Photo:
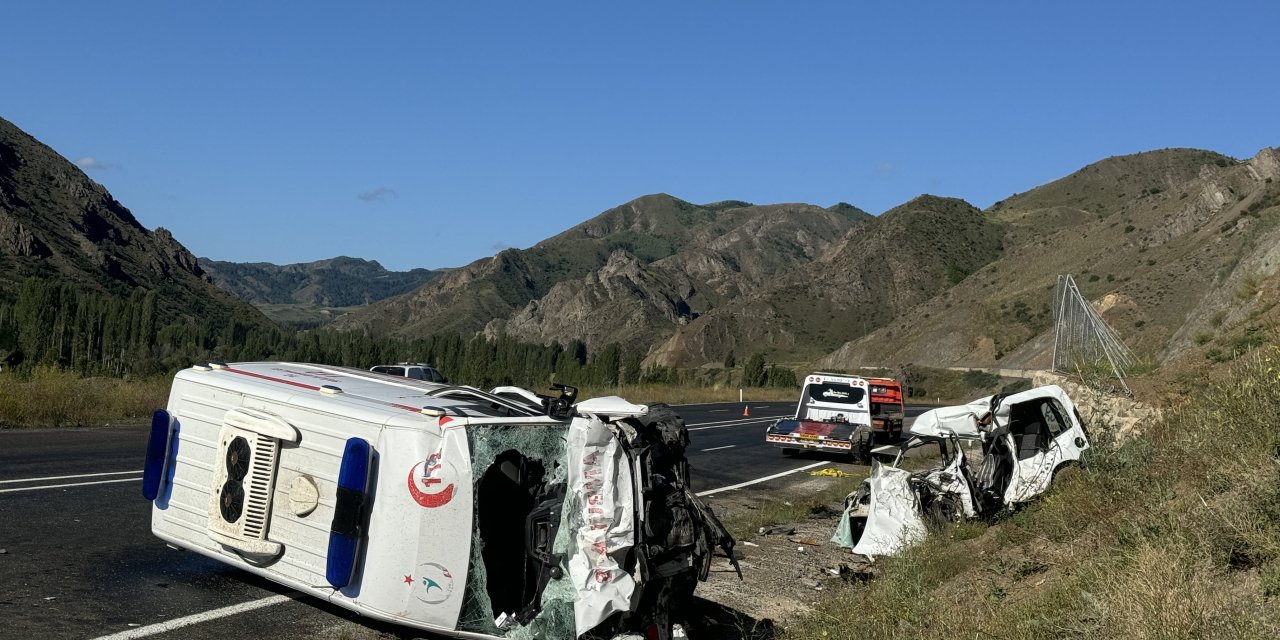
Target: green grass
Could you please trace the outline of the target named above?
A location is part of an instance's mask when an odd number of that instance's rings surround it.
[[[1170,408],[1162,422],[1121,444],[1111,443],[1105,429],[1094,426],[1094,448],[1085,468],[1063,479],[1039,501],[994,522],[954,524],[898,557],[879,560],[880,574],[868,583],[831,590],[810,614],[785,625],[785,639],[834,638],[1136,638],[1140,639],[1273,638],[1280,632],[1280,436],[1272,421],[1280,411],[1280,348],[1273,345],[1241,358],[1232,368],[1231,384],[1204,389],[1182,406]]]
[[[279,304],[262,303],[253,305],[270,319],[285,326],[304,328],[314,328],[326,325],[342,315],[362,308],[361,306],[345,307],[328,307],[299,303],[285,303]]]

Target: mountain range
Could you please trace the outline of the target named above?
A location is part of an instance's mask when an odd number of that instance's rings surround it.
[[[458,268],[389,272],[376,262],[344,257],[297,265],[241,264],[196,258],[164,229],[148,230],[103,188],[52,150],[0,119],[0,303],[13,298],[21,280],[35,275],[122,297],[141,288],[155,292],[162,321],[225,316],[265,327],[270,322],[249,304],[355,308],[332,322],[336,329],[410,338],[448,331],[538,343],[582,341],[593,351],[614,343],[643,356],[648,365],[695,367],[762,352],[772,361],[843,369],[900,365],[1042,367],[1051,355],[1052,293],[1057,275],[1073,273],[1084,294],[1141,358],[1158,363],[1197,353],[1209,360],[1226,359],[1270,336],[1280,313],[1280,155],[1268,146],[1246,161],[1196,149],[1168,149],[1108,158],[981,210],[960,199],[925,194],[874,217],[852,205],[758,204],[736,201],[696,204],[665,194],[643,195],[525,249],[509,249]]]
[[[196,319],[239,319],[250,324],[269,325],[267,319],[250,305],[215,287],[194,256],[165,229],[148,230],[112,195],[73,164],[8,121],[0,117],[0,302],[13,301],[22,282],[30,277],[60,281],[76,288],[124,298],[140,288],[156,292],[157,318],[161,324]]]
[[[376,261],[340,256],[335,258],[303,263],[280,265],[269,263],[238,263],[199,258],[198,263],[216,285],[241,299],[254,304],[299,304],[326,307],[344,307],[357,306],[411,291],[446,271],[418,268],[405,272],[389,271]]]

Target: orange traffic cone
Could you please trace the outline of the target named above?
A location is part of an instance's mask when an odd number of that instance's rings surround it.
[[[744,408],[743,417],[749,417],[749,406],[744,405]]]

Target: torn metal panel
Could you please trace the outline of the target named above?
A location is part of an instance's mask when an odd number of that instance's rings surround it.
[[[918,416],[908,430],[911,435],[927,438],[934,438],[952,435],[963,438],[980,438],[982,434],[979,424],[980,418],[989,412],[989,397],[968,404],[930,410]]]
[[[574,605],[575,623],[579,633],[592,629],[616,613],[629,611],[636,586],[635,580],[622,566],[634,540],[634,504],[630,463],[623,455],[618,441],[605,423],[595,418],[576,418],[569,431],[569,446],[575,453],[569,460],[570,487],[581,522],[576,531],[575,548],[569,560],[569,573],[578,597]]]
[[[861,537],[853,548],[854,553],[871,556],[892,555],[902,548],[923,539],[926,532],[925,524],[919,513],[917,499],[910,485],[910,472],[874,462],[869,481],[870,501]]]

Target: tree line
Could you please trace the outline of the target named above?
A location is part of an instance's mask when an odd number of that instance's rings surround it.
[[[506,336],[491,340],[479,335],[465,337],[457,333],[444,333],[409,339],[327,329],[292,330],[233,318],[190,318],[174,321],[161,318],[155,292],[139,289],[124,297],[80,289],[57,281],[29,279],[22,283],[13,302],[0,301],[0,363],[17,370],[49,365],[87,375],[130,376],[166,375],[199,361],[295,361],[363,368],[402,361],[430,362],[453,381],[485,388],[510,384],[542,388],[552,381],[575,385],[610,386],[625,384],[703,384],[707,379],[696,371],[663,367],[643,367],[643,354],[613,342],[591,351],[582,341],[544,345],[524,343]],[[746,386],[794,386],[797,380],[791,369],[767,365],[762,354],[754,354],[742,368],[741,383]]]

